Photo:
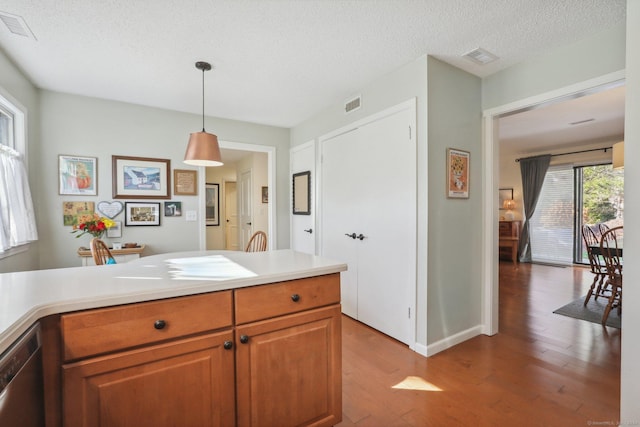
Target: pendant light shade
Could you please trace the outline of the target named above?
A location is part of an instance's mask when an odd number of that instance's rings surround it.
[[[202,119],[203,127],[202,132],[191,132],[186,152],[184,162],[189,165],[214,167],[223,165],[221,158],[217,135],[206,132],[204,128],[204,72],[211,70],[211,64],[204,62],[196,62],[195,67],[202,71]]]

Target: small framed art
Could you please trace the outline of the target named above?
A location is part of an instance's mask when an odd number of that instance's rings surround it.
[[[86,157],[63,155],[59,155],[59,195],[97,195],[97,158],[93,157]]]
[[[210,183],[206,183],[205,192],[205,202],[206,224],[208,226],[220,226],[219,209],[219,184]]]
[[[197,170],[190,170],[174,169],[173,173],[174,189],[174,195],[197,195]]]
[[[469,188],[470,152],[447,147],[447,176],[446,189],[448,198],[469,198]]]
[[[160,226],[160,203],[148,202],[125,202],[125,226]]]

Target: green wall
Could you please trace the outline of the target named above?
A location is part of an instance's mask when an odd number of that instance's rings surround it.
[[[428,344],[434,343],[459,333],[469,333],[481,323],[481,259],[478,255],[481,247],[482,226],[481,215],[482,208],[481,167],[481,82],[479,78],[429,56],[428,67],[428,142],[429,156],[428,173],[429,177],[428,276]],[[469,199],[450,199],[446,197],[446,148],[456,148],[470,152],[470,172]]]

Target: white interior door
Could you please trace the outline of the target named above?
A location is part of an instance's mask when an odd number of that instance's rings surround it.
[[[307,215],[290,214],[291,222],[291,248],[296,251],[315,255],[315,251],[317,230],[315,230],[315,213],[317,210],[315,194],[315,183],[317,179],[315,172],[315,145],[312,140],[311,142],[292,148],[290,154],[291,163],[290,172],[290,179],[295,173],[311,171],[310,179],[311,181],[309,199],[310,200],[311,214]],[[292,205],[289,210],[292,212]],[[290,181],[290,190],[292,184]]]
[[[240,239],[241,245],[240,249],[244,250],[253,232],[252,223],[252,173],[250,169],[241,173],[240,178],[238,191],[240,230]]]
[[[335,260],[345,262],[348,266],[348,270],[341,273],[341,301],[343,313],[354,318],[358,319],[358,262],[357,241],[346,234],[357,233],[359,213],[359,206],[356,200],[360,179],[360,174],[354,162],[358,154],[357,129],[325,141],[322,146],[322,255]]]
[[[343,312],[407,344],[412,344],[415,297],[416,251],[416,170],[415,107],[402,109],[345,133],[322,142],[322,226],[321,255],[347,262],[350,270],[343,274],[342,299]],[[344,236],[355,232],[357,239]]]
[[[238,198],[237,191],[237,183],[234,181],[228,181],[224,183],[225,199],[225,250],[240,250],[238,236],[238,206],[237,202]]]
[[[365,181],[359,195],[360,218],[357,232],[367,236],[358,245],[358,278],[359,288],[357,319],[407,344],[411,343],[413,328],[409,310],[415,300],[416,245],[416,145],[410,134],[413,110],[404,110],[359,128],[359,151],[358,164],[368,165]]]

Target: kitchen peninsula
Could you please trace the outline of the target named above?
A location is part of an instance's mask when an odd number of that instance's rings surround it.
[[[0,274],[0,354],[34,323],[40,322],[42,327],[47,426],[116,425],[123,420],[130,425],[188,425],[334,425],[341,420],[340,271],[346,270],[345,264],[287,250],[257,253],[218,251],[174,253],[150,256],[124,264]]]

